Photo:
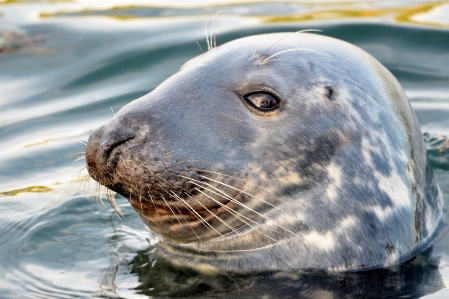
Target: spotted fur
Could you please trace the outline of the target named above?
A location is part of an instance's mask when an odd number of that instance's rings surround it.
[[[295,271],[307,269],[322,269],[334,271],[362,270],[392,265],[411,258],[430,244],[441,216],[441,194],[434,179],[418,124],[405,94],[398,82],[390,72],[366,52],[343,41],[308,33],[289,34],[279,33],[244,38],[216,47],[186,63],[179,72],[168,79],[152,92],[130,103],[117,113],[111,121],[91,134],[86,152],[87,167],[91,176],[101,184],[125,196],[150,228],[162,235],[164,241],[159,244],[158,254],[173,262],[199,268],[206,266],[221,271],[244,273],[264,271]],[[279,100],[279,106],[269,113],[256,113],[245,105],[245,96],[255,92],[269,93]]]

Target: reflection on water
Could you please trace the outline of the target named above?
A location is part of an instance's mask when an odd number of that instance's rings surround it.
[[[218,11],[228,14],[235,14],[257,16],[262,20],[269,23],[276,22],[293,22],[316,21],[356,18],[368,18],[391,17],[397,22],[412,23],[423,25],[444,26],[448,26],[448,21],[437,16],[449,10],[444,3],[439,2],[401,6],[373,7],[359,6],[357,2],[351,4],[347,3],[343,6],[336,3],[332,6],[325,5],[320,6],[296,3],[270,2],[272,3],[243,4],[223,5],[184,8],[126,5],[111,7],[113,8],[86,9],[71,11],[58,11],[54,13],[41,13],[40,17],[44,18],[62,16],[106,16],[122,20],[136,19],[136,18],[181,16],[212,15]],[[291,14],[291,11],[306,11],[307,13],[297,14],[299,13]],[[425,14],[435,14],[432,19],[425,18]],[[268,11],[270,16],[266,16]],[[351,9],[347,9],[349,5]]]
[[[183,8],[141,5],[110,8],[112,4],[84,2],[58,2],[48,5],[36,1],[25,4],[0,5],[1,21],[0,59],[1,99],[0,236],[0,298],[60,298],[113,296],[126,298],[155,297],[252,298],[276,298],[391,297],[408,296],[414,298],[426,295],[430,298],[448,298],[449,272],[448,212],[439,237],[431,248],[411,261],[390,269],[330,275],[323,273],[270,273],[248,276],[213,276],[174,266],[154,256],[158,237],[147,229],[124,198],[116,197],[126,216],[121,222],[109,207],[100,209],[93,196],[86,198],[85,194],[95,194],[96,185],[84,180],[83,160],[72,162],[83,154],[85,140],[92,129],[102,124],[128,102],[149,92],[167,77],[176,72],[185,61],[201,53],[196,41],[205,49],[204,23],[211,25],[218,10],[227,10],[215,18],[218,44],[240,37],[253,34],[314,28],[323,30],[324,34],[346,40],[365,49],[390,69],[403,85],[417,115],[428,147],[431,163],[448,207],[449,201],[449,56],[448,4],[417,1],[407,4],[400,1],[314,4],[304,2],[227,4],[223,1],[214,1],[214,8],[203,4]],[[120,20],[116,16],[127,16],[126,21]]]
[[[147,251],[138,252],[137,256],[130,263],[134,268],[130,271],[139,277],[140,284],[137,288],[141,293],[149,295],[185,297],[203,295],[208,298],[220,297],[235,298],[262,298],[266,296],[270,298],[322,298],[325,293],[330,299],[333,295],[342,296],[368,298],[388,296],[394,298],[414,298],[440,290],[444,285],[438,269],[438,260],[432,257],[431,248],[410,261],[392,268],[375,270],[356,273],[341,273],[329,274],[322,272],[290,273],[281,272],[247,276],[209,276],[186,269],[177,268],[159,259],[155,265],[151,257],[151,253]]]

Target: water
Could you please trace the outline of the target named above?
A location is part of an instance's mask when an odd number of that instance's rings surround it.
[[[449,235],[448,230],[449,178],[449,5],[410,1],[407,5],[399,1],[316,4],[293,2],[229,4],[222,1],[196,1],[187,6],[181,2],[171,1],[169,7],[153,0],[153,6],[138,6],[110,9],[102,2],[19,2],[0,5],[2,33],[0,60],[1,100],[0,239],[0,298],[91,298],[108,297],[133,298],[160,297],[225,298],[266,298],[403,297],[449,298]],[[321,273],[294,274],[290,273],[247,276],[209,276],[173,266],[161,260],[154,260],[151,254],[158,237],[149,231],[124,199],[117,195],[117,200],[126,215],[121,222],[109,207],[99,207],[92,195],[95,185],[85,181],[86,172],[79,172],[85,160],[74,161],[85,151],[82,143],[92,130],[105,122],[126,103],[149,92],[179,68],[186,60],[201,53],[196,41],[205,49],[204,23],[208,22],[210,29],[216,11],[226,11],[216,17],[216,31],[218,44],[240,37],[253,34],[314,28],[323,30],[325,35],[333,36],[356,44],[376,57],[399,79],[412,103],[423,131],[436,177],[444,196],[446,206],[445,223],[434,246],[410,263],[389,269],[331,276]]]

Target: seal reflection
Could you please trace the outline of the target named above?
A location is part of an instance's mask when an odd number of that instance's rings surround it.
[[[254,275],[225,275],[206,273],[201,273],[190,268],[178,267],[169,262],[154,256],[147,250],[138,252],[129,265],[132,267],[131,273],[137,276],[140,284],[136,289],[138,293],[157,297],[161,296],[203,298],[308,298],[312,299],[331,298],[392,298],[416,298],[435,292],[445,287],[438,269],[439,259],[431,254],[434,248],[430,248],[408,261],[393,267],[359,272],[328,273],[324,271],[288,272],[271,272]]]

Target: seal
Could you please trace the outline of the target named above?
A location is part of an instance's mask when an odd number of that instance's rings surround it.
[[[164,238],[158,245],[157,254],[176,264],[214,272],[250,273],[270,271],[292,271],[320,269],[331,271],[357,271],[389,266],[408,260],[429,246],[433,240],[442,212],[442,196],[434,178],[418,123],[406,95],[393,75],[368,53],[346,42],[316,34],[300,32],[259,35],[242,38],[211,49],[207,52],[185,63],[179,71],[148,94],[126,105],[109,122],[90,134],[85,156],[90,176],[104,186],[126,197],[145,223]]]

